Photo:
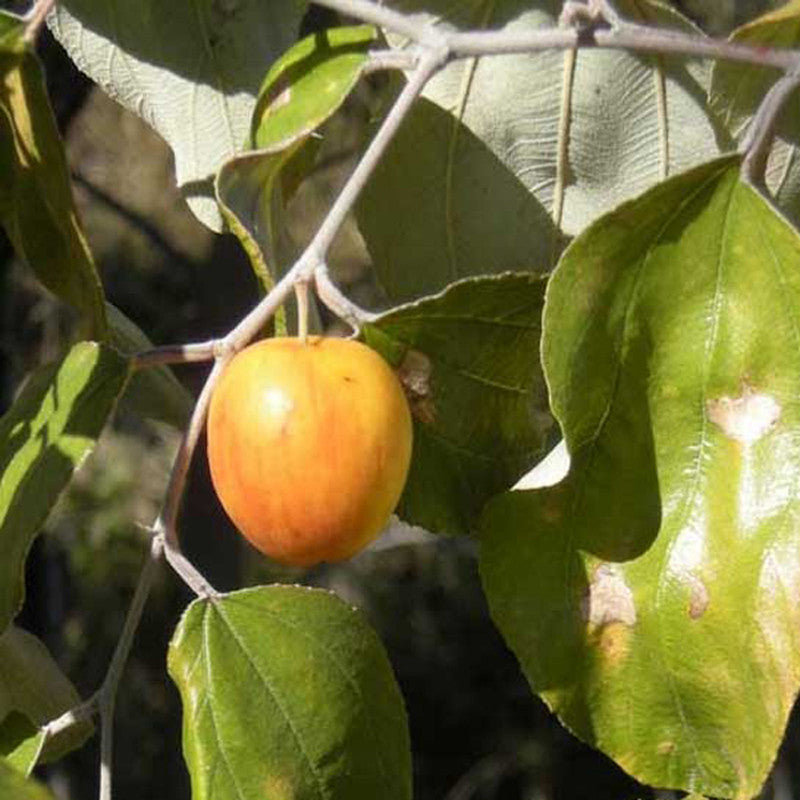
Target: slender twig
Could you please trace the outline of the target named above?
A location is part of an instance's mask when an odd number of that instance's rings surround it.
[[[792,69],[798,62],[798,53],[792,49],[763,47],[627,22],[618,18],[606,19],[612,26],[599,25],[595,28],[581,31],[569,28],[539,28],[531,30],[499,30],[471,32],[447,31],[432,27],[428,20],[412,18],[366,0],[317,0],[318,4],[405,36],[421,46],[444,48],[451,58],[570,49],[574,47],[586,48],[621,49],[737,61],[786,70]]]
[[[180,503],[185,486],[191,459],[204,425],[212,392],[218,379],[231,357],[230,353],[218,358],[208,376],[195,406],[188,426],[179,446],[173,465],[163,506],[154,524],[154,530],[159,534],[163,535],[165,556],[169,564],[188,586],[200,597],[216,598],[218,593],[205,578],[181,552],[177,531],[177,520]]]
[[[629,23],[625,23],[615,28],[601,28],[582,32],[572,29],[545,28],[526,31],[521,30],[451,33],[445,37],[453,58],[480,55],[524,53],[573,48],[623,49],[633,51],[692,56],[735,61],[787,70],[793,68],[798,59],[797,53],[790,49],[760,47],[684,33]]]
[[[800,86],[800,65],[776,81],[764,97],[751,122],[740,149],[746,154],[742,164],[742,178],[756,187],[763,186],[768,157],[781,111],[788,100]]]
[[[323,263],[318,266],[314,273],[314,278],[317,295],[323,304],[341,319],[349,324],[356,332],[360,331],[361,326],[376,319],[379,315],[363,309],[346,297],[334,283],[330,277],[327,265]]]
[[[99,800],[112,800],[113,731],[113,718],[116,698],[114,694],[101,696],[100,707],[100,765]]]
[[[118,685],[148,596],[152,587],[163,552],[163,541],[161,536],[156,534],[152,537],[147,558],[143,566],[123,627],[119,640],[100,690],[101,695],[114,695]]]
[[[113,745],[113,713],[116,695],[122,675],[145,604],[151,590],[163,552],[163,538],[156,534],[152,539],[121,633],[102,684],[92,697],[48,723],[43,728],[45,742],[70,728],[90,719],[99,712],[101,731],[101,759],[100,800],[110,800],[110,775],[111,749]]]
[[[416,68],[343,188],[318,231],[300,258],[267,295],[220,343],[220,351],[238,351],[253,339],[293,290],[294,284],[299,280],[309,280],[318,266],[324,262],[328,250],[363,188],[429,77],[444,64],[444,54],[437,52],[424,54]]]
[[[113,722],[117,691],[141,617],[145,604],[151,590],[163,551],[163,542],[161,536],[157,535],[152,538],[148,556],[143,568],[116,648],[102,685],[98,694],[98,704],[101,742],[100,749],[100,779],[99,800],[111,800],[113,741]]]
[[[409,111],[411,107],[432,75],[444,65],[447,55],[444,51],[432,50],[421,56],[418,66],[411,74],[407,83],[339,195],[334,203],[307,250],[307,254],[312,257],[314,267],[323,262],[332,242],[359,195]]]
[[[199,362],[212,360],[218,356],[219,340],[214,340],[191,344],[160,347],[137,354],[132,358],[132,366],[134,370],[167,364]]]
[[[35,42],[47,16],[55,5],[55,0],[37,0],[26,18],[26,26],[23,39],[26,43],[31,44]]]
[[[317,4],[339,12],[344,15],[378,26],[407,37],[413,41],[430,45],[441,46],[441,33],[427,22],[421,23],[400,12],[367,0],[321,0]]]
[[[295,292],[297,315],[297,335],[304,344],[308,336],[309,296],[309,281],[306,279],[296,281],[294,288]]]
[[[419,53],[411,50],[397,49],[388,49],[390,50],[370,51],[367,62],[364,68],[364,74],[368,74],[374,72],[382,70],[411,70],[417,66],[419,59]]]
[[[98,712],[99,694],[97,693],[92,697],[60,715],[60,716],[47,723],[42,729],[46,741],[60,734],[64,731],[69,729],[91,719]]]

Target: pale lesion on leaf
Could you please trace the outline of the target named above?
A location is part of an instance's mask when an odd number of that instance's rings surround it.
[[[269,775],[263,783],[264,797],[274,800],[294,800],[298,796],[294,788],[294,784],[289,777],[278,775]]]
[[[620,570],[614,565],[605,563],[600,565],[595,569],[583,599],[581,607],[582,616],[587,625],[587,639],[599,652],[604,660],[611,665],[619,664],[627,655],[630,647],[630,638],[637,619],[637,614],[633,594]]]
[[[632,628],[626,624],[619,622],[605,624],[598,629],[589,631],[589,640],[598,650],[607,665],[614,666],[622,662],[629,653]]]
[[[598,627],[614,623],[621,623],[631,627],[637,622],[637,614],[632,592],[618,568],[610,564],[601,564],[595,570],[585,595],[582,606],[582,613],[585,621],[591,626]]]
[[[717,425],[727,437],[746,445],[750,445],[759,440],[773,428],[780,417],[782,409],[773,396],[758,392],[747,382],[743,382],[741,394],[735,398],[726,395],[706,401],[706,412],[710,421]]]
[[[705,612],[709,603],[709,593],[704,583],[699,578],[692,576],[690,583],[690,593],[688,611],[690,618],[694,620],[699,619]]]

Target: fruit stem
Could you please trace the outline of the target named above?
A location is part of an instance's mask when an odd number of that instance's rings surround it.
[[[297,308],[297,316],[298,336],[303,343],[306,343],[308,334],[309,301],[308,296],[309,283],[308,280],[302,279],[296,282],[294,286]]]

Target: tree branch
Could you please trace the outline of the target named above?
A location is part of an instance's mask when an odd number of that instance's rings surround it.
[[[746,154],[741,166],[742,178],[755,187],[763,187],[765,174],[769,153],[774,137],[776,127],[782,110],[787,101],[800,86],[800,64],[776,81],[764,97],[749,125],[748,131],[741,144],[741,151]]]
[[[212,360],[218,356],[219,340],[215,339],[204,342],[192,344],[160,347],[137,354],[132,359],[132,368],[136,370],[144,368],[169,364],[199,362]]]
[[[410,75],[408,81],[328,213],[304,255],[312,264],[312,271],[324,261],[332,242],[359,195],[418,96],[431,76],[444,65],[447,55],[443,50],[432,50],[423,52],[418,65]]]
[[[618,18],[598,19],[587,4],[587,20],[592,16],[597,24],[583,28],[542,28],[526,31],[521,30],[468,32],[439,30],[426,21],[416,20],[367,0],[316,0],[318,4],[405,36],[422,47],[446,48],[448,59],[501,54],[527,53],[548,50],[561,50],[575,47],[584,48],[620,49],[736,61],[788,71],[798,63],[798,53],[790,49],[762,47],[632,23]],[[606,27],[605,22],[611,23],[612,27]]]
[[[413,41],[430,46],[440,47],[442,43],[440,32],[427,22],[421,23],[402,13],[368,0],[321,0],[316,4],[328,8],[350,17],[356,18],[364,22],[378,26],[404,36]]]
[[[43,726],[44,742],[62,732],[89,719],[98,712],[101,737],[100,800],[111,800],[111,764],[113,745],[113,715],[116,697],[119,685],[147,599],[152,588],[159,563],[163,553],[163,538],[156,534],[152,539],[121,633],[102,684],[91,698]]]
[[[156,533],[163,536],[165,557],[170,565],[188,586],[200,597],[216,598],[219,594],[182,553],[177,532],[177,517],[192,457],[204,425],[212,392],[221,374],[233,354],[229,353],[218,358],[208,376],[195,406],[188,426],[179,446],[173,465],[163,506],[153,526]]]
[[[314,273],[314,278],[317,295],[323,304],[341,319],[349,324],[358,333],[363,324],[375,320],[379,315],[363,309],[354,303],[335,285],[330,276],[327,266],[325,263],[318,265]]]

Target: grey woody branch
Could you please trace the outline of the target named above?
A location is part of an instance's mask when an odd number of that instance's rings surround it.
[[[764,98],[749,126],[748,131],[742,142],[741,149],[745,154],[742,166],[743,178],[756,187],[763,188],[764,178],[770,149],[781,112],[789,99],[800,87],[800,64],[775,82]]]
[[[374,321],[379,315],[361,308],[350,300],[336,285],[331,278],[326,263],[318,266],[314,273],[314,278],[316,293],[323,304],[342,320],[346,322],[358,333],[363,324]]]

